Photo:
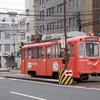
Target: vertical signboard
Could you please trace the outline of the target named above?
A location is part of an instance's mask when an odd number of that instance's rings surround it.
[[[65,48],[65,36],[63,34],[61,37],[61,48]]]

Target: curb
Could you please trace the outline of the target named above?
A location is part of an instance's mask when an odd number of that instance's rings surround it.
[[[48,79],[38,78],[34,78],[26,77],[22,76],[24,77],[20,76],[21,77],[17,76],[5,76],[5,78],[11,78],[18,79],[27,80],[40,82],[44,82],[48,83],[59,84],[59,81],[57,80]]]
[[[10,72],[10,70],[0,70],[0,72]]]

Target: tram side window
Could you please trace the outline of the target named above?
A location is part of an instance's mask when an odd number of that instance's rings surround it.
[[[31,48],[28,48],[27,54],[27,58],[30,59],[31,59]]]
[[[45,54],[44,51],[44,47],[41,47],[41,58],[44,58]]]
[[[42,58],[42,47],[39,47],[39,58]]]
[[[36,58],[35,57],[35,48],[32,48],[32,59]]]
[[[24,60],[24,50],[21,50],[21,59]]]
[[[51,58],[51,47],[47,47],[47,58]]]
[[[61,47],[61,44],[58,44],[58,57],[61,58],[63,57],[64,51]]]
[[[39,59],[39,47],[36,47],[36,58]]]
[[[84,58],[84,43],[80,42],[82,43],[79,43],[79,56],[80,58]]]
[[[71,48],[71,57],[74,57],[74,43],[72,43]]]
[[[57,56],[57,46],[55,45],[56,46],[52,46],[52,58],[56,58]]]
[[[71,43],[68,43],[67,46],[68,51],[67,52],[71,58]],[[74,55],[74,48],[72,43],[72,58]]]

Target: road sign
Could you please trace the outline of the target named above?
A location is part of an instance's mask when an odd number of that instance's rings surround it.
[[[69,85],[73,83],[73,75],[72,70],[59,70],[59,84],[65,85]]]
[[[61,37],[61,48],[65,48],[65,36],[63,34]]]
[[[66,76],[72,76],[73,73],[72,70],[66,70],[65,73]]]

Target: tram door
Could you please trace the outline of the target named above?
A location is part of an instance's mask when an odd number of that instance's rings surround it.
[[[57,49],[58,45],[51,45],[53,46],[48,46],[47,49],[47,74],[48,76],[52,76],[53,72],[57,72],[59,68],[60,68],[64,67],[62,65],[62,58],[58,58],[57,52],[58,54],[58,47]]]
[[[46,49],[46,72],[48,76],[51,76],[52,72],[52,59],[51,56],[52,58],[51,51],[52,51],[51,46],[47,46]]]
[[[37,72],[36,74],[39,75],[41,75],[45,76],[46,74],[46,64],[45,51],[45,47],[44,46],[42,47],[37,47],[36,50],[37,51],[36,56],[36,58],[38,59],[34,60],[33,65],[35,68],[37,67],[37,71],[36,69]]]
[[[66,47],[68,48],[68,52],[70,56],[69,55],[68,68],[69,69],[74,71],[76,67],[77,57],[76,58],[77,52],[79,50],[75,49],[75,43],[70,43],[67,45],[71,47]]]

